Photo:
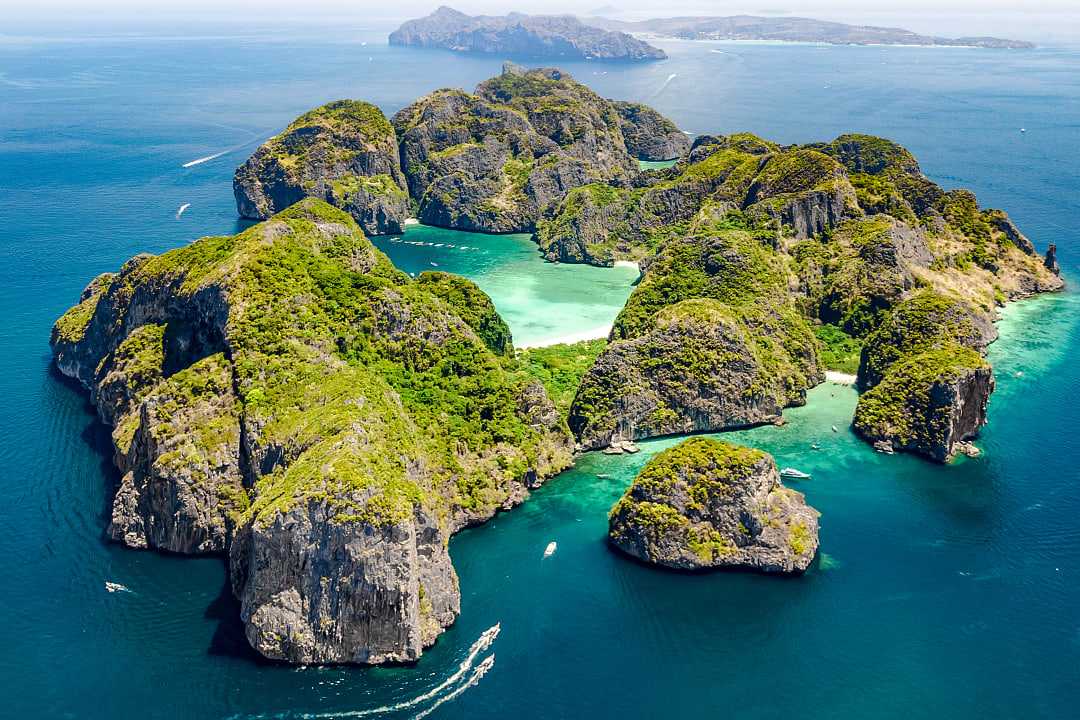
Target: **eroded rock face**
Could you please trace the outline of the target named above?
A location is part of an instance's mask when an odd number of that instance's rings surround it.
[[[522,376],[511,366],[509,334],[487,297],[466,279],[437,276],[412,281],[373,247],[350,216],[318,200],[305,199],[267,221],[230,238],[205,238],[161,256],[130,260],[117,275],[97,284],[54,327],[52,342],[58,368],[87,385],[103,420],[113,425],[115,460],[124,477],[114,502],[109,536],[126,544],[185,553],[228,552],[232,582],[253,647],[268,657],[294,662],[381,662],[414,660],[458,614],[459,590],[445,547],[449,534],[521,502],[532,488],[571,464],[572,438],[541,385]]]
[[[893,365],[922,352],[952,344],[984,354],[987,348],[998,336],[990,315],[977,310],[966,302],[929,290],[922,290],[896,305],[864,343],[860,359],[858,382],[861,389],[869,389],[881,382]]]
[[[618,549],[642,561],[676,569],[740,568],[775,573],[801,573],[809,567],[818,549],[818,512],[806,504],[804,495],[782,486],[773,458],[760,451],[700,437],[688,439],[651,459],[619,502],[612,508],[609,519],[609,541]]]
[[[245,528],[231,547],[232,580],[250,644],[265,657],[299,663],[355,663],[414,662],[460,612],[458,581],[446,549],[446,535],[430,512],[418,508],[414,514],[393,524],[376,526],[359,522],[340,522],[325,501],[312,500]]]
[[[749,189],[745,202],[747,212],[757,216],[771,218],[781,226],[790,228],[796,238],[804,239],[818,235],[839,225],[843,220],[861,215],[854,190],[843,167],[826,155],[811,149],[798,149],[777,154],[769,158]]]
[[[637,172],[636,163],[627,151],[614,106],[563,72],[549,68],[528,70],[508,63],[501,75],[479,84],[474,95],[455,90],[438,90],[396,113],[393,122],[401,141],[401,154],[411,193],[418,203],[418,219],[429,224],[480,232],[532,232],[542,211],[575,187],[600,180],[626,184]]]
[[[887,442],[893,449],[914,452],[938,462],[949,462],[960,449],[960,443],[974,438],[986,423],[986,412],[995,384],[991,367],[977,352],[954,344],[947,345],[914,355],[893,367],[875,387],[860,396],[853,422],[855,431],[872,444]]]
[[[793,304],[784,265],[776,253],[749,231],[704,223],[693,233],[671,239],[643,266],[643,276],[614,324],[609,344],[583,378],[569,413],[568,422],[583,448],[598,448],[616,441],[698,431],[714,431],[775,421],[785,407],[805,403],[805,390],[823,380],[815,340],[807,322]]]
[[[616,260],[645,261],[668,239],[665,229],[692,220],[708,201],[713,209],[732,210],[739,208],[762,160],[760,153],[768,150],[768,145],[753,136],[743,134],[696,145],[694,151],[674,167],[638,175],[631,188],[616,188],[606,184],[594,183],[572,190],[546,213],[537,228],[535,238],[547,260],[565,262],[580,262],[609,267]]]
[[[132,424],[136,428],[120,467],[125,471],[114,502],[107,536],[130,547],[159,549],[182,554],[222,553],[227,549],[227,530],[231,523],[230,514],[240,512],[248,505],[240,468],[240,429],[238,408],[228,364],[219,353],[200,361],[169,378],[143,400],[133,417],[125,418],[118,427],[118,445]]]
[[[701,300],[675,306],[658,320],[656,328],[638,337],[613,343],[584,377],[567,420],[584,448],[607,447],[611,442],[749,426],[775,421],[786,406],[804,403],[809,380],[784,377],[759,361],[752,329],[713,303]]]
[[[620,124],[627,148],[632,155],[640,160],[653,161],[673,160],[680,157],[689,151],[691,143],[689,138],[671,121],[652,108],[644,104],[621,101],[613,101],[614,106],[620,117]]]
[[[408,193],[401,169],[394,130],[378,108],[366,102],[342,100],[319,107],[299,117],[280,134],[265,143],[236,171],[233,184],[239,214],[244,218],[265,219],[306,197],[319,198],[348,212],[366,233],[374,235],[400,233],[409,211]]]

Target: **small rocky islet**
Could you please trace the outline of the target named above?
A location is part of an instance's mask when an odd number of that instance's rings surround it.
[[[802,573],[809,567],[817,554],[819,512],[807,505],[803,495],[782,485],[773,457],[762,451],[702,437],[693,437],[652,457],[609,514],[609,539],[612,545],[628,555],[648,563],[679,570],[741,568],[773,573]]]
[[[631,444],[636,440],[775,422],[823,379],[828,359],[857,348],[860,397],[852,428],[879,449],[908,451],[947,463],[982,427],[995,380],[983,353],[996,336],[992,320],[1004,302],[1061,288],[1053,245],[1042,257],[1003,211],[980,208],[971,192],[938,188],[905,149],[883,138],[849,134],[827,143],[785,147],[747,133],[686,139],[671,122],[646,106],[604,99],[560,70],[509,66],[474,91],[438,90],[387,118],[373,104],[341,100],[306,113],[257,150],[234,176],[238,212],[263,221],[236,235],[204,238],[159,256],[141,255],[94,280],[52,330],[56,367],[88,388],[101,421],[111,427],[119,484],[106,534],[130,547],[225,556],[248,640],[265,657],[297,663],[382,663],[415,661],[460,612],[460,590],[446,547],[451,534],[525,500],[530,490],[571,465],[575,452]],[[772,460],[758,451],[695,438],[655,458],[612,512],[611,542],[646,561],[683,568],[733,566],[780,572],[804,571],[817,550],[816,512],[779,483]],[[509,329],[480,287],[454,274],[399,272],[366,236],[399,232],[409,217],[444,227],[491,232],[530,232],[548,260],[596,264],[640,262],[641,277],[606,341],[515,353]],[[640,171],[638,160],[677,156],[671,168]]]

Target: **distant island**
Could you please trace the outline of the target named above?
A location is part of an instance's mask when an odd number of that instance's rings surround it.
[[[971,37],[949,38],[921,35],[905,29],[847,24],[800,17],[766,17],[739,15],[735,16],[693,16],[651,19],[640,21],[622,21],[606,17],[592,17],[584,19],[584,23],[607,30],[654,35],[660,37],[699,40],[754,40],[861,45],[899,45],[973,47],[1004,49],[1027,49],[1035,47],[1031,42],[990,37]]]
[[[470,16],[443,5],[426,17],[408,21],[388,36],[390,45],[442,48],[456,51],[555,59],[590,59],[628,61],[642,61],[663,59],[667,56],[663,51],[624,32],[587,25],[573,16],[535,16],[513,13],[503,16]]]

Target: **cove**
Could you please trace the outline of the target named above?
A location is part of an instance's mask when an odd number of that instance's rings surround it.
[[[549,263],[542,260],[536,245],[527,234],[491,235],[452,230],[422,225],[409,225],[403,235],[376,237],[372,241],[401,269],[413,274],[436,270],[463,275],[477,283],[492,299],[499,313],[511,328],[515,347],[526,347],[606,337],[612,322],[625,303],[638,276],[636,267],[622,265],[611,268]]]

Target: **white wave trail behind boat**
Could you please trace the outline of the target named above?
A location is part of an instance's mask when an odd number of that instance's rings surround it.
[[[656,92],[653,97],[656,97],[663,93],[677,76],[677,73],[671,73]]]
[[[239,144],[214,154],[199,158],[182,164],[181,168],[190,168],[213,160],[242,149],[259,140],[267,137],[266,133],[263,132],[254,133],[246,140]]]
[[[176,217],[178,220],[191,205],[190,203],[183,203],[179,208],[176,214]]]
[[[231,150],[226,150],[221,152],[193,160],[183,164],[182,168],[189,168],[218,158],[229,153]]]
[[[463,678],[469,672],[478,656],[490,647],[501,631],[501,624],[497,623],[482,634],[472,645],[456,671],[438,685],[422,694],[408,700],[393,704],[363,710],[316,713],[304,713],[293,716],[308,720],[328,720],[332,718],[353,718],[392,713],[412,708],[434,699]],[[479,679],[474,671],[473,675],[464,686],[447,695],[447,698],[458,695],[466,687]],[[435,706],[446,700],[441,700],[431,707]],[[280,715],[276,717],[289,717],[289,715]],[[481,669],[479,664],[475,670]]]
[[[468,681],[460,686],[452,692],[442,697],[426,709],[414,716],[414,720],[420,720],[429,715],[441,705],[454,699],[471,687],[476,685],[483,676],[493,667],[495,660],[495,655],[493,654],[484,659],[475,669]]]

